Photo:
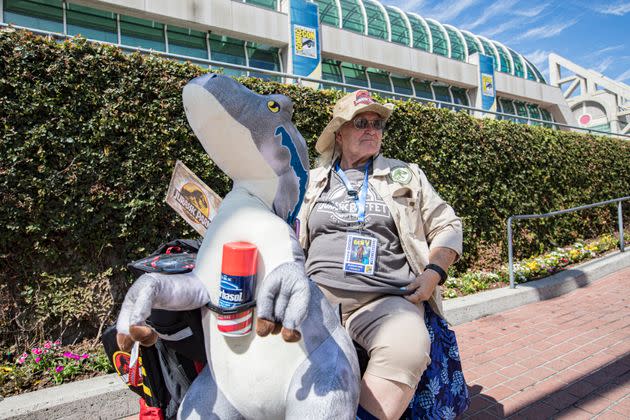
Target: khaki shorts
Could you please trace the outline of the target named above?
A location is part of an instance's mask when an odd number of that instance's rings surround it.
[[[430,362],[430,338],[424,322],[424,304],[415,305],[400,296],[385,295],[378,293],[353,292],[317,285],[331,304],[341,306],[342,323],[352,339],[362,346],[368,353],[370,357],[366,372],[374,376],[405,384],[414,389],[416,388],[423,372]]]

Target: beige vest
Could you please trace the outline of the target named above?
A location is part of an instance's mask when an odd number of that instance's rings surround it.
[[[429,263],[429,248],[437,246],[453,249],[459,256],[462,252],[462,223],[450,206],[440,198],[418,166],[378,155],[373,161],[373,173],[369,180],[370,184],[381,197],[389,209],[398,231],[403,250],[414,274],[420,274]],[[308,219],[316,201],[324,190],[331,172],[331,163],[311,170],[309,184],[299,216],[300,224],[299,240],[304,249],[308,250]],[[440,316],[444,317],[441,302],[440,287],[436,287],[429,303]],[[410,173],[411,177],[394,177],[400,181],[393,181],[391,174],[396,168],[402,168],[405,175]]]

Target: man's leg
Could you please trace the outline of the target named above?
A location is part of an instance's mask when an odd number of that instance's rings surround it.
[[[412,398],[415,390],[407,385],[402,383],[385,379],[366,373],[363,378],[361,385],[360,401],[359,402],[362,407],[378,419],[390,419],[397,420],[404,412]]]
[[[370,359],[361,384],[360,406],[370,414],[380,419],[398,419],[407,408],[422,374],[430,362],[430,341],[428,332],[424,323],[424,306],[415,305],[399,296],[387,296],[369,303],[357,310],[348,318],[346,326],[352,338],[368,351]]]

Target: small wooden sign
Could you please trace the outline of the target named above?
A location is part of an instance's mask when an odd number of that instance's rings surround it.
[[[221,198],[180,161],[177,161],[172,176],[166,198],[166,202],[194,228],[201,236],[205,236],[209,224],[216,214],[221,202]]]

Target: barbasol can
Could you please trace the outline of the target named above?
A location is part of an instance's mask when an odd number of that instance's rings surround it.
[[[232,242],[223,245],[222,265],[220,287],[219,306],[223,308],[231,308],[250,301],[254,298],[257,261],[257,249],[255,245],[245,242]],[[217,315],[217,328],[224,336],[243,336],[248,334],[252,331],[253,317],[253,309],[231,315]]]

